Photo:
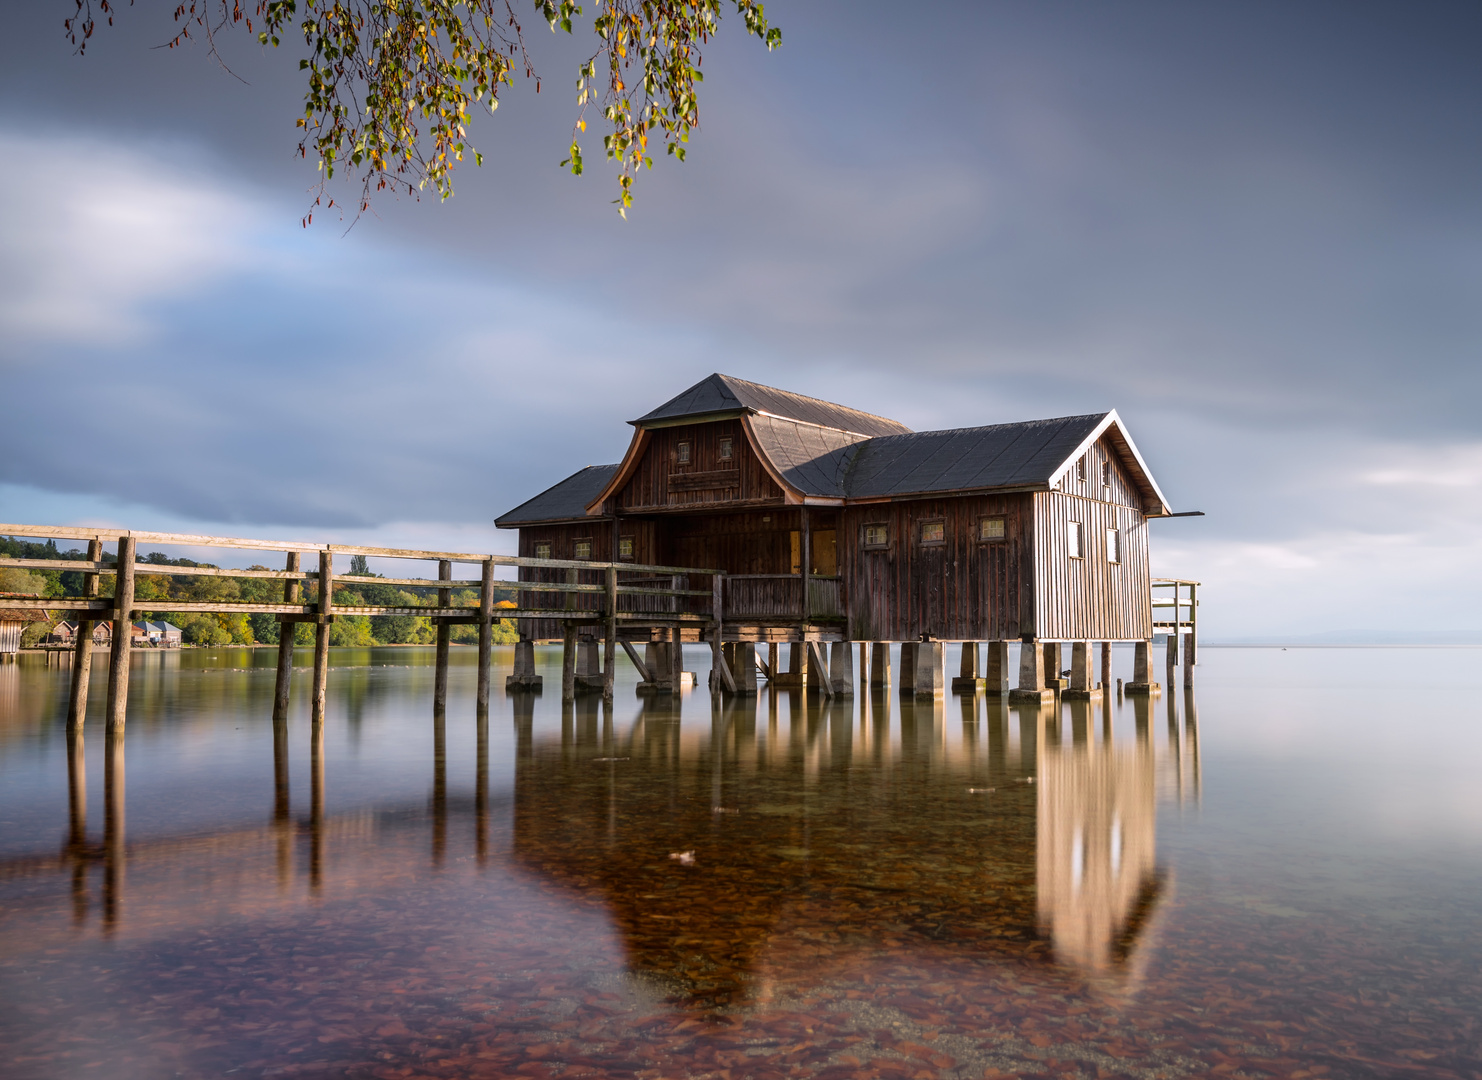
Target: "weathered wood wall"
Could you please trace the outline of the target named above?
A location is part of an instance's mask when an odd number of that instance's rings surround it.
[[[1062,481],[1059,490],[1068,494],[1140,509],[1142,504],[1141,496],[1130,480],[1126,471],[1107,440],[1102,438],[1088,450],[1082,459],[1085,464],[1085,477],[1081,480],[1074,466]],[[1110,486],[1103,485],[1103,467],[1110,463]]]
[[[746,505],[783,504],[783,493],[754,452],[739,420],[724,421],[659,429],[649,432],[647,444],[631,476],[614,499],[618,512],[653,511],[741,504]],[[732,455],[730,461],[720,458],[721,440],[731,439]],[[678,447],[681,442],[689,443],[690,459],[687,464],[679,461]]]
[[[1138,509],[1055,492],[1034,494],[1034,538],[1037,569],[1034,602],[1036,636],[1048,640],[1145,640],[1151,636],[1151,617],[1147,521]],[[1083,556],[1074,559],[1067,554],[1067,525],[1074,520],[1082,525]],[[1120,533],[1120,562],[1108,561],[1106,530],[1115,529]]]

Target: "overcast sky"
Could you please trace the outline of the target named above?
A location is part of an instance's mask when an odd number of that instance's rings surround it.
[[[130,527],[511,549],[489,520],[582,465],[619,460],[636,417],[714,370],[821,396],[930,430],[1118,408],[1173,505],[1208,517],[1154,523],[1154,571],[1204,580],[1209,636],[1267,638],[1374,629],[1482,635],[1482,296],[1482,10],[1474,4],[770,2],[785,44],[770,55],[730,17],[707,54],[700,130],[684,166],[667,159],[640,178],[628,222],[616,216],[612,173],[598,165],[576,180],[558,168],[575,114],[573,45],[536,33],[542,93],[521,82],[474,131],[487,165],[461,171],[452,202],[384,200],[348,234],[331,216],[301,229],[315,174],[294,152],[301,90],[294,43],[266,55],[240,34],[225,52],[235,78],[198,48],[152,49],[170,34],[169,4],[136,3],[77,58],[60,31],[73,0],[37,0],[0,14],[0,522],[111,522]]]

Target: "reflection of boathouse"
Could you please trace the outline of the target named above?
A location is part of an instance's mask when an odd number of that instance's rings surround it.
[[[650,703],[625,734],[603,724],[595,702],[568,712],[562,739],[525,740],[516,765],[513,852],[523,864],[606,909],[621,934],[634,970],[659,978],[683,996],[718,1002],[774,988],[801,987],[876,964],[1044,961],[1049,944],[1057,960],[1088,971],[1119,970],[1134,951],[1159,887],[1154,848],[1154,754],[1141,701],[1136,745],[1109,743],[1086,723],[1059,725],[1059,709],[987,707],[986,725],[934,702],[875,696],[859,722],[848,706],[788,707],[790,695],[769,695],[760,702],[739,700],[716,712],[708,732],[681,723],[672,703]],[[982,698],[962,704],[980,715]]]

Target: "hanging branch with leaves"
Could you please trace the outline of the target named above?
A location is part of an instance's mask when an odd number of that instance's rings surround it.
[[[415,197],[428,188],[444,200],[453,194],[452,171],[467,156],[483,163],[468,134],[471,111],[497,109],[500,89],[511,84],[517,70],[540,86],[512,0],[181,0],[173,13],[178,29],[167,44],[173,49],[200,35],[215,56],[217,33],[238,27],[255,34],[262,45],[276,47],[295,31],[302,35],[308,55],[299,62],[308,79],[299,151],[316,159],[321,175],[316,204],[335,205],[325,186],[341,170],[353,170],[362,181],[359,211],[368,209],[373,193],[389,189]],[[598,0],[593,26],[600,45],[580,67],[577,84],[578,117],[565,166],[579,176],[585,167],[580,138],[587,129],[587,108],[597,104],[608,127],[603,139],[606,157],[618,166],[620,214],[632,205],[633,180],[640,169],[651,166],[656,145],[683,161],[690,133],[700,125],[696,86],[702,79],[702,49],[718,28],[724,0]],[[100,16],[112,24],[118,0],[75,0],[76,10],[64,29],[79,53],[84,52]],[[768,24],[762,4],[752,0],[731,0],[747,29],[770,49],[780,45],[780,31]],[[584,8],[570,0],[534,0],[535,11],[553,30],[571,33]]]

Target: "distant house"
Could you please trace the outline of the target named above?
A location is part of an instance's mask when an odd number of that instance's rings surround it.
[[[22,634],[27,626],[37,622],[45,621],[51,616],[47,612],[24,608],[4,607],[5,599],[11,598],[31,600],[35,598],[25,594],[0,594],[0,655],[16,654],[20,651]]]
[[[76,621],[64,620],[56,625],[46,639],[48,643],[70,645],[75,643],[78,626]],[[92,637],[94,647],[111,645],[111,623],[107,621],[94,622]]]
[[[133,634],[131,644],[136,646],[147,645],[158,647],[180,647],[182,642],[182,630],[166,621],[136,623],[132,625]]]

